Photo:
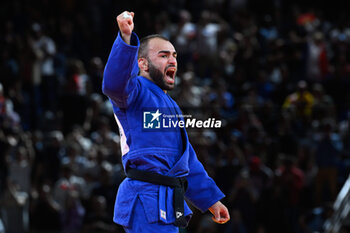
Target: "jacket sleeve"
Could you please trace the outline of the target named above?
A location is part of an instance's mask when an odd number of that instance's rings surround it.
[[[121,37],[120,31],[113,45],[107,62],[105,67],[102,86],[102,92],[110,98],[118,107],[122,108],[126,108],[135,97],[137,93],[137,81],[136,79],[138,72],[137,56],[139,45],[139,40],[137,36],[133,31],[131,38],[131,45],[126,44]]]
[[[189,169],[189,174],[187,178],[188,183],[188,187],[185,195],[186,199],[190,201],[195,207],[204,212],[210,207],[218,201],[225,197],[225,196],[222,192],[217,186],[213,179],[209,177],[203,166],[200,161],[199,161],[193,148],[190,143]]]

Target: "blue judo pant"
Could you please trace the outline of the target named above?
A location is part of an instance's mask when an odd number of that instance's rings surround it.
[[[139,198],[137,198],[135,205],[133,209],[130,225],[130,227],[124,227],[124,230],[128,233],[179,233],[179,228],[172,224],[166,224],[160,221],[155,223],[150,223],[147,221],[145,211]]]

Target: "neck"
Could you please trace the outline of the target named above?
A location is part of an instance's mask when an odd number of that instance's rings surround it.
[[[140,72],[140,76],[144,77],[154,83],[154,80],[150,77],[148,73],[144,72]],[[167,94],[167,90],[163,90],[165,94],[166,92]]]

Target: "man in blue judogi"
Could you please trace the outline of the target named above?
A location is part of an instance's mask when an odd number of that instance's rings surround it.
[[[159,35],[153,35],[146,37],[140,42],[134,31],[134,13],[125,11],[117,17],[119,31],[118,36],[114,43],[105,68],[103,83],[103,93],[108,96],[113,106],[114,115],[119,128],[123,167],[128,177],[120,184],[115,204],[114,221],[123,226],[126,232],[169,233],[178,232],[178,227],[186,227],[192,213],[186,202],[187,200],[203,212],[209,209],[213,215],[213,220],[218,223],[225,223],[230,219],[228,209],[219,201],[225,196],[208,175],[199,161],[190,143],[185,128],[176,126],[171,129],[160,128],[157,124],[162,114],[172,116],[178,116],[182,113],[173,99],[166,92],[174,88],[177,68],[176,51],[172,44],[165,38]],[[149,131],[148,126],[153,126]]]

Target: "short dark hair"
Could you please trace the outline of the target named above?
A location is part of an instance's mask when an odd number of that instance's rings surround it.
[[[140,41],[140,44],[138,54],[138,58],[142,57],[146,57],[148,52],[148,45],[150,40],[156,38],[162,39],[166,41],[169,41],[169,39],[164,36],[163,36],[159,34],[153,34],[142,38]]]

